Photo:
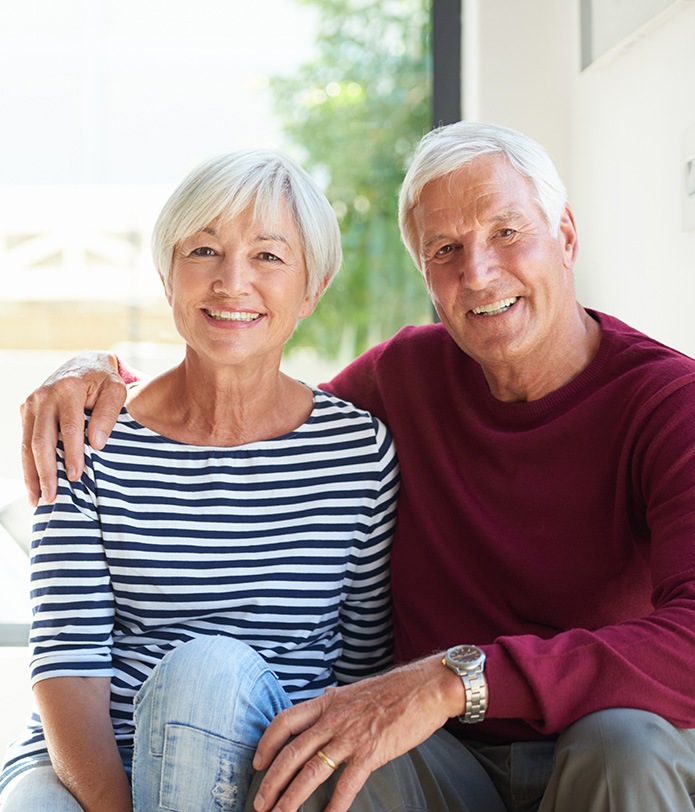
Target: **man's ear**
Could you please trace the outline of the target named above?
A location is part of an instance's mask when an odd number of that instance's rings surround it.
[[[558,236],[561,240],[561,246],[563,254],[563,263],[566,268],[572,269],[576,261],[578,250],[578,237],[574,217],[569,205],[566,205],[561,216],[558,232]]]

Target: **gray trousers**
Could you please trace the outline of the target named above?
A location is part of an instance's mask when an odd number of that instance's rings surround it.
[[[355,812],[578,812],[692,812],[695,808],[695,730],[681,730],[649,712],[626,709],[611,709],[588,715],[567,729],[555,742],[524,742],[500,746],[464,744],[445,731],[439,731],[420,746],[374,772],[350,808]],[[325,808],[340,770],[301,807],[306,812],[318,812]],[[251,803],[260,779],[255,777],[246,809],[251,811]]]

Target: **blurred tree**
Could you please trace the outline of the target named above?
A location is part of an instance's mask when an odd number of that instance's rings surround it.
[[[271,87],[285,132],[301,152],[300,162],[321,182],[338,217],[343,237],[344,266],[312,317],[304,322],[293,338],[293,346],[318,346],[327,357],[354,356],[407,323],[419,323],[431,320],[431,310],[422,280],[401,243],[397,223],[397,197],[407,159],[416,143],[430,128],[430,92],[429,0],[297,0],[316,7],[319,16],[316,58],[302,66],[295,76],[272,78]]]

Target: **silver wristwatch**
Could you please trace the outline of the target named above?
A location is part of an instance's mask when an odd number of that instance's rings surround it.
[[[484,720],[487,707],[488,695],[486,679],[484,673],[485,654],[478,646],[468,645],[460,645],[449,649],[442,663],[461,677],[464,686],[466,703],[464,714],[458,717],[462,723],[469,724],[480,722]]]

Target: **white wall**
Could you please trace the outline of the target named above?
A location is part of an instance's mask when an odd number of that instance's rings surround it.
[[[576,0],[463,0],[463,30],[462,101],[463,117],[472,120],[491,121],[518,129],[543,144],[555,162],[566,183],[571,165],[570,146],[571,97],[568,91],[572,83],[573,73],[580,64]]]
[[[681,221],[684,169],[681,154],[682,134],[695,126],[695,0],[675,0],[666,10],[585,70],[580,70],[580,0],[464,0],[463,111],[466,118],[493,121],[517,128],[540,141],[548,149],[568,187],[579,230],[580,254],[576,272],[579,298],[585,305],[609,312],[673,346],[695,356],[695,323],[690,314],[695,295],[695,230],[683,231]]]
[[[695,295],[695,230],[683,231],[681,213],[685,171],[681,155],[682,133],[695,126],[695,1],[675,2],[669,12],[619,48],[572,78],[572,201],[580,228],[581,248],[577,271],[581,296],[585,302],[606,310],[665,342],[695,356],[695,320],[691,314]]]

